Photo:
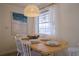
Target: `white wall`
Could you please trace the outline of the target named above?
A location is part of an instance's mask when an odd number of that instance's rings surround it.
[[[10,4],[8,5],[4,4],[0,4],[0,55],[3,54],[11,52],[16,50],[15,41],[13,38],[13,36],[11,34],[11,21],[12,19],[11,12],[16,12],[23,13],[23,9],[20,7],[14,6]]]
[[[79,44],[79,4],[75,4],[71,3],[69,4],[65,3],[67,4],[57,4],[57,19],[58,17],[57,21],[57,25],[56,23],[57,27],[57,32],[59,37],[61,37],[69,42],[70,46],[77,46],[75,45]]]
[[[35,21],[35,17],[28,17],[28,34],[30,35],[35,34],[35,24],[36,26]]]

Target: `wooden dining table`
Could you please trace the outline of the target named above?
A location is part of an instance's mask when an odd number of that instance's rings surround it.
[[[42,55],[47,55],[54,54],[60,52],[65,49],[68,48],[68,43],[64,40],[56,40],[59,41],[59,45],[57,46],[52,46],[46,45],[46,42],[48,41],[39,40],[38,39],[39,43],[34,43],[30,45],[31,49],[35,51],[40,53]],[[36,40],[37,40],[37,39],[36,38]]]

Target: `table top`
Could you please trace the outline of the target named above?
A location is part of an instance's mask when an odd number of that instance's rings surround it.
[[[57,53],[55,52],[61,51],[66,48],[68,47],[68,45],[66,41],[62,40],[58,42],[61,44],[58,46],[49,46],[45,44],[47,42],[45,41],[40,41],[40,43],[35,44],[31,44],[31,48],[36,51],[44,55],[48,55],[52,53]]]
[[[39,43],[37,43],[31,44],[31,46],[32,50],[36,51],[42,54],[43,55],[48,55],[54,53],[56,53],[65,49],[68,48],[68,43],[64,40],[56,40],[59,41],[60,45],[58,46],[52,46],[46,45],[46,42],[48,41],[43,41],[39,39],[35,39],[39,41]],[[22,41],[26,43],[27,41],[27,44],[29,40],[24,40]]]

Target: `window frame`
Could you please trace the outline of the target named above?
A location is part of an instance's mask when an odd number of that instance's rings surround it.
[[[41,34],[46,34],[50,35],[51,33],[51,29],[50,32],[49,30],[50,34],[46,32],[47,33],[40,33],[39,28],[39,24],[49,23],[50,25],[50,19],[49,15],[50,17],[49,10],[47,10],[43,12],[39,15],[41,16],[44,17],[44,15],[48,15],[48,17],[49,21],[45,22],[39,23],[39,16],[38,16],[37,20],[38,18],[38,33]],[[47,28],[43,28],[41,29],[45,29]]]
[[[56,5],[51,5],[51,6],[44,8],[40,10],[40,14],[46,11],[49,11],[50,21],[50,23],[51,27],[50,25],[51,30],[49,31],[51,31],[50,35],[56,35],[57,34],[56,30],[57,32],[56,25],[56,21],[57,17],[56,19],[56,14],[57,8],[56,10]],[[35,31],[38,35],[39,33],[38,21],[38,17],[35,18],[35,24],[36,22],[35,27]]]

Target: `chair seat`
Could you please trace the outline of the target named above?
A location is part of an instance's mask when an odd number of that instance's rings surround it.
[[[68,48],[69,55],[71,56],[75,56],[79,55],[79,48],[77,47],[70,47],[72,48]]]

